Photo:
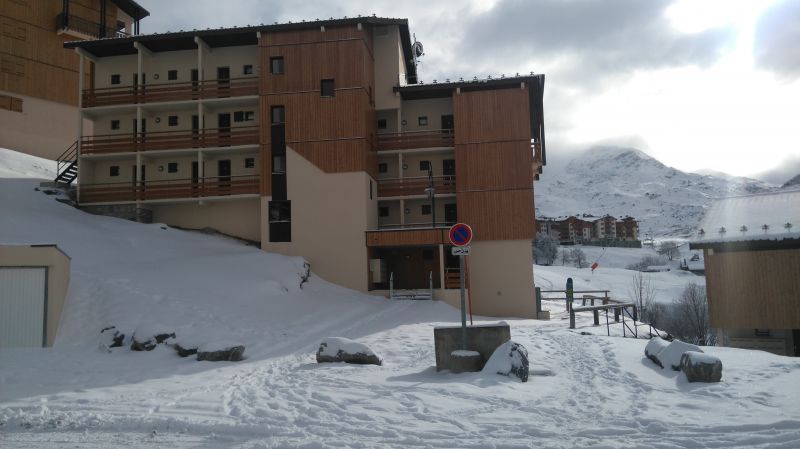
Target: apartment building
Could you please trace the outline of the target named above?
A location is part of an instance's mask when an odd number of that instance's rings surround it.
[[[150,14],[132,0],[0,0],[0,146],[55,160],[66,148],[64,143],[76,140],[76,124],[79,119],[78,98],[79,55],[63,48],[64,42],[79,39],[93,39],[138,34],[139,20]],[[84,85],[89,86],[92,81],[90,63],[84,60]]]
[[[259,243],[264,250],[306,258],[321,277],[351,288],[383,294],[390,290],[433,290],[433,297],[457,303],[457,263],[450,255],[447,228],[458,220],[472,225],[475,236],[469,264],[469,290],[475,314],[535,317],[532,296],[533,182],[544,166],[543,74],[474,81],[419,82],[407,20],[370,17],[158,34],[66,43],[95,67],[90,80],[80,86],[82,117],[93,125],[78,127],[78,157],[61,161],[62,171],[79,169],[78,201],[82,207],[195,229],[210,228]]]
[[[621,219],[617,219],[609,215],[598,218],[591,215],[584,214],[579,217],[573,216],[553,218],[547,217],[542,217],[536,220],[539,232],[547,234],[557,240],[562,244],[579,244],[613,246],[623,246],[642,247],[639,238],[639,224],[633,217],[627,216]]]

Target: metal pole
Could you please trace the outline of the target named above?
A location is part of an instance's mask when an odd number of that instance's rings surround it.
[[[459,254],[460,282],[460,291],[461,309],[462,331],[462,349],[465,350],[467,349],[467,339],[466,316],[465,291],[464,261],[464,256]]]
[[[541,303],[542,299],[541,294],[541,288],[539,287],[535,287],[535,297],[536,305],[537,319],[538,317],[538,313],[542,311]]]

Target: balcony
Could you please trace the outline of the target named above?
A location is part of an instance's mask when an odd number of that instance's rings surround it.
[[[255,126],[241,127],[206,129],[191,131],[175,131],[104,135],[82,137],[81,142],[81,155],[100,155],[105,154],[167,150],[224,147],[248,145],[257,145],[259,141],[259,127]]]
[[[426,148],[454,147],[454,134],[453,130],[443,129],[444,130],[421,131],[378,134],[377,139],[378,143],[377,148],[378,151],[387,151]]]
[[[138,182],[91,184],[80,184],[80,203],[120,203],[140,201],[150,201],[215,197],[220,197],[236,195],[259,194],[259,175],[247,175],[243,176],[211,177],[195,179],[159,180]]]
[[[134,104],[141,104],[176,101],[186,101],[202,99],[209,99],[228,98],[246,96],[256,96],[258,92],[258,77],[253,77],[224,79],[198,81],[152,84],[90,89],[84,89],[82,97],[82,107],[90,107]]]
[[[98,23],[70,14],[59,13],[56,17],[56,26],[59,33],[67,34],[76,38],[88,40],[92,39],[126,37],[130,35],[125,32],[111,27],[105,27]]]
[[[385,229],[366,231],[366,243],[368,247],[392,247],[405,246],[449,244],[449,226],[430,227],[430,223],[428,223],[428,228],[421,228],[422,224],[417,224],[415,228],[401,229]]]
[[[431,180],[436,194],[456,194],[456,185],[455,176],[438,176],[433,178],[425,177],[395,178],[378,180],[378,197],[418,196],[427,195],[426,189],[431,186]]]

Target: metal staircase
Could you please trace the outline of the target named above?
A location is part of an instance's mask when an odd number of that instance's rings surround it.
[[[61,184],[69,185],[78,177],[78,163],[77,158],[78,142],[77,140],[57,158],[57,165],[56,176],[54,180],[56,183]]]

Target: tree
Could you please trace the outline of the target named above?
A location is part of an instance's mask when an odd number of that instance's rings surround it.
[[[555,261],[558,255],[559,242],[554,238],[548,234],[538,233],[534,242],[533,254],[536,264],[550,265]]]
[[[649,315],[655,304],[655,288],[652,286],[650,276],[640,272],[636,272],[632,278],[629,293],[631,298],[636,305],[639,311],[643,321],[646,321],[655,326],[655,324]]]
[[[709,327],[706,288],[693,283],[687,284],[680,297],[673,300],[674,312],[671,320],[669,331],[681,339],[687,341],[700,345],[713,345],[716,340],[715,336]]]
[[[561,260],[562,266],[566,266],[566,264],[572,261],[571,252],[571,250],[567,250],[566,248],[562,248],[561,251]]]
[[[657,253],[664,256],[670,261],[671,261],[676,257],[680,256],[680,251],[677,242],[669,240],[660,242],[660,244]]]
[[[585,268],[589,266],[587,262],[585,253],[579,248],[574,248],[571,252],[570,258],[571,258],[577,268]]]

